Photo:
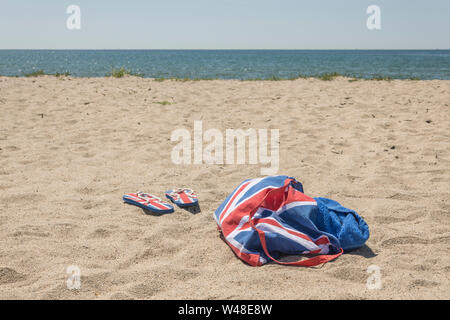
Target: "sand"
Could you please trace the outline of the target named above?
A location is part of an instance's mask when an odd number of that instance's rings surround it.
[[[380,299],[450,299],[450,81],[365,81],[302,79],[290,81],[158,81],[134,77],[116,78],[60,78],[46,76],[35,78],[0,78],[0,299]],[[213,164],[177,165],[171,162],[171,152],[176,143],[170,140],[172,131],[181,128],[192,131],[194,120],[202,120],[204,129],[280,129],[280,174],[290,175],[302,182],[307,195],[329,197],[360,213],[370,226],[371,234],[366,246],[320,267],[312,268],[287,267],[273,264],[252,268],[240,261],[220,238],[212,215],[216,208],[242,180],[260,176],[260,164],[223,165]],[[196,214],[177,208],[175,213],[161,216],[145,214],[142,209],[122,203],[123,193],[141,190],[163,197],[165,189],[182,186],[191,187],[199,194],[201,212]],[[77,265],[81,271],[81,288],[70,290],[66,287],[67,267]],[[380,267],[382,288],[370,290],[366,284],[371,264]]]

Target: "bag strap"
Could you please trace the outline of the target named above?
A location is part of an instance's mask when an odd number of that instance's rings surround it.
[[[314,257],[291,262],[282,262],[277,260],[271,256],[267,248],[266,240],[264,231],[258,229],[255,225],[253,219],[254,215],[270,193],[275,190],[279,190],[281,188],[288,188],[292,180],[288,180],[283,187],[277,188],[272,190],[268,192],[259,205],[252,209],[249,215],[249,221],[252,228],[258,233],[261,244],[265,253],[270,259],[279,264],[284,265],[301,266],[310,267],[325,263],[335,259],[343,253],[343,249],[341,247],[339,253],[331,255],[318,255]]]
[[[279,264],[284,265],[300,266],[311,267],[326,263],[337,258],[343,253],[343,249],[341,248],[339,253],[332,255],[318,255],[314,257],[306,259],[290,262],[282,262],[273,258],[270,254],[267,249],[264,232],[252,226],[258,233],[263,249],[265,253],[270,259]]]

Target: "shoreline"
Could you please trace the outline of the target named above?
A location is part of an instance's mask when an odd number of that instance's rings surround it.
[[[378,76],[370,78],[357,77],[349,75],[345,75],[336,73],[327,73],[315,75],[300,75],[296,77],[285,78],[279,77],[257,78],[248,78],[244,79],[232,78],[192,78],[170,77],[147,77],[142,75],[130,74],[126,72],[122,75],[116,76],[109,75],[99,76],[75,76],[70,74],[58,73],[53,74],[49,73],[45,73],[36,75],[32,74],[12,75],[0,75],[0,78],[29,78],[52,77],[60,78],[83,79],[93,79],[116,78],[127,78],[132,77],[145,79],[149,79],[155,81],[174,81],[178,82],[201,81],[240,81],[244,82],[249,81],[292,81],[304,79],[306,80],[311,79],[316,79],[326,81],[342,78],[351,81],[394,81],[398,80],[415,81],[450,81],[450,79],[422,79],[414,77],[398,78],[394,78],[387,76]]]

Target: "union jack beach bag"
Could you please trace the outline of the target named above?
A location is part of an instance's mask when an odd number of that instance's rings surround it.
[[[369,236],[369,229],[367,224],[355,211],[343,207],[335,201],[324,198],[312,198],[304,194],[302,184],[289,176],[270,176],[262,178],[245,180],[230,194],[214,213],[214,217],[225,241],[239,258],[252,266],[259,266],[272,261],[285,265],[308,266],[313,266],[331,261],[339,256],[346,250],[355,249],[363,245]],[[285,255],[299,255],[312,254],[311,258],[290,262],[283,262],[276,260]]]

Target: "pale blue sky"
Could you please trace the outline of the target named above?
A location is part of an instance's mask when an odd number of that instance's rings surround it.
[[[0,0],[0,49],[450,49],[450,0],[315,0],[146,0],[113,1],[99,0]],[[371,31],[366,28],[366,8],[373,3],[381,8],[381,30]],[[66,8],[73,3],[81,8],[81,30],[70,31],[66,27]]]

